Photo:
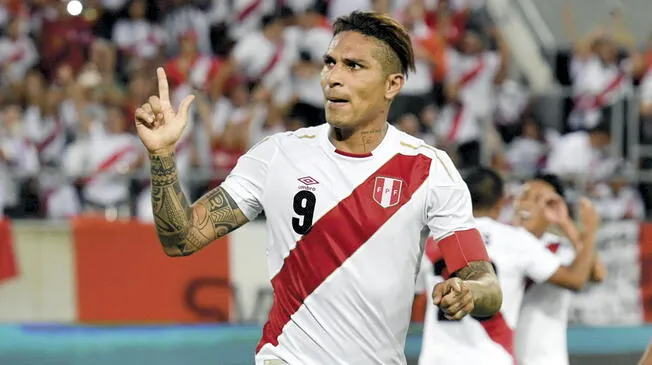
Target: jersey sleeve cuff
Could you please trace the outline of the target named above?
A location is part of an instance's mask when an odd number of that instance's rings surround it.
[[[254,220],[260,213],[259,211],[249,205],[244,197],[247,194],[236,184],[231,184],[230,178],[232,178],[231,176],[225,180],[220,186],[233,200],[246,218],[250,221]]]
[[[470,229],[455,232],[438,241],[438,245],[449,272],[453,274],[473,261],[489,261],[489,259],[485,244],[480,233],[477,229]]]

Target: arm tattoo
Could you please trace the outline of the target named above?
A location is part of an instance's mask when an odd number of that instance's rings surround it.
[[[217,188],[211,191],[191,206],[182,190],[178,179],[174,152],[166,155],[151,155],[152,204],[156,229],[164,250],[169,256],[187,256],[201,249],[213,241],[227,234],[247,222],[246,218],[229,195],[221,188]]]
[[[484,261],[472,261],[466,266],[455,273],[456,276],[470,284],[474,300],[474,310],[472,315],[482,317],[490,316],[499,310],[502,304],[502,292],[495,272],[490,262]]]
[[[455,275],[456,276],[463,280],[478,280],[486,274],[496,275],[491,263],[484,261],[470,261],[468,265],[457,271]]]

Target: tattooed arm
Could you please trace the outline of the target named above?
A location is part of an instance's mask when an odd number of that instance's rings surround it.
[[[473,299],[473,309],[469,314],[474,316],[485,317],[493,315],[500,309],[502,302],[502,291],[497,277],[491,264],[486,261],[471,261],[468,265],[457,272],[455,276],[463,280],[466,285],[468,285]]]
[[[478,317],[488,317],[493,315],[500,310],[502,303],[502,291],[495,273],[492,266],[488,261],[471,261],[467,265],[456,272],[453,277],[436,285],[433,292],[433,301],[444,313],[447,318],[451,320],[458,320],[469,314]]]
[[[157,234],[165,252],[168,256],[187,256],[203,248],[213,241],[244,225],[248,220],[232,199],[221,187],[215,188],[191,205],[182,190],[178,179],[174,152],[164,154],[151,155],[152,203]]]

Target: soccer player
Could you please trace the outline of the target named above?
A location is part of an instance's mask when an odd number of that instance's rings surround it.
[[[422,256],[421,231],[427,225],[442,251],[448,269],[458,275],[436,286],[433,302],[452,318],[459,319],[466,315],[491,316],[501,307],[502,295],[479,232],[475,228],[469,192],[449,156],[392,127],[386,120],[390,102],[397,95],[414,63],[409,33],[395,20],[376,13],[354,12],[335,21],[333,38],[325,54],[321,78],[327,124],[272,136],[251,147],[223,183],[191,205],[179,186],[173,147],[184,127],[192,97],[183,100],[177,113],[170,103],[165,71],[158,68],[159,96],[152,96],[136,113],[137,132],[151,155],[152,199],[156,228],[164,250],[170,256],[188,256],[265,212],[269,233],[267,258],[275,298],[255,356],[257,364],[405,364],[404,346],[418,270]]]
[[[432,306],[427,309],[419,364],[429,364],[464,365],[468,364],[511,365],[515,364],[514,351],[514,331],[517,325],[521,304],[528,279],[536,283],[547,283],[552,286],[574,289],[579,288],[588,279],[594,256],[594,242],[587,242],[568,266],[562,266],[559,259],[542,245],[535,236],[523,228],[507,225],[498,221],[505,200],[504,183],[501,177],[491,169],[477,168],[466,175],[465,180],[470,192],[477,224],[487,246],[488,253],[499,279],[503,293],[503,305],[499,312],[489,318],[466,317],[460,321],[449,321],[444,314]],[[550,192],[542,197],[542,212],[554,222],[566,223],[563,202],[557,194]],[[448,273],[435,245],[429,242],[425,256],[430,261],[423,264],[423,268],[430,268],[431,279],[436,276],[448,278]],[[575,229],[569,226],[568,230]]]
[[[515,203],[516,224],[522,226],[539,238],[539,243],[556,254],[563,265],[585,254],[586,249],[592,250],[591,268],[589,279],[594,282],[602,282],[606,276],[606,270],[600,261],[597,252],[592,248],[595,244],[595,235],[599,226],[599,217],[595,208],[587,199],[581,198],[579,206],[579,217],[583,231],[579,231],[573,225],[568,213],[568,209],[562,198],[564,191],[562,183],[556,176],[547,174],[539,176],[525,184],[521,194]],[[570,302],[573,290],[580,290],[585,282],[578,282],[577,287],[567,289],[545,283],[535,284],[528,288],[523,300],[516,334],[515,351],[519,365],[541,365],[546,364],[569,365],[567,346],[567,325]],[[553,203],[558,207],[556,215],[546,214],[546,207]],[[561,236],[548,231],[556,225],[561,231]],[[545,199],[552,194],[558,197],[551,201]]]

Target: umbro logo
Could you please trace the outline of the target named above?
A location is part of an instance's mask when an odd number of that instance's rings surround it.
[[[299,178],[298,181],[305,185],[312,185],[320,183],[315,179],[309,176],[304,176],[306,177]]]
[[[315,191],[316,189],[311,185],[315,185],[320,183],[315,179],[309,176],[306,176],[296,179],[301,183],[303,184],[298,187],[299,190],[308,190]]]

